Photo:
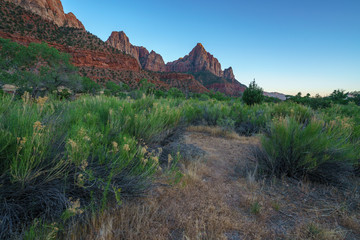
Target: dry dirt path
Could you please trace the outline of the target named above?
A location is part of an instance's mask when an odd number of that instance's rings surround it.
[[[317,202],[328,204],[326,199],[310,201],[305,200],[312,197],[312,193],[306,185],[292,185],[288,182],[271,185],[272,184],[256,181],[247,175],[247,168],[248,164],[254,165],[251,161],[251,149],[259,143],[258,137],[240,137],[236,135],[218,136],[211,131],[207,133],[192,130],[185,133],[182,143],[195,145],[206,152],[203,160],[186,164],[183,168],[184,176],[181,183],[172,187],[159,187],[153,196],[140,201],[127,203],[119,210],[106,212],[103,216],[95,218],[89,225],[80,226],[74,231],[76,236],[86,236],[82,238],[72,238],[76,239],[171,239],[175,240],[190,239],[227,239],[232,240],[255,239],[357,239],[358,235],[348,234],[348,230],[339,227],[338,222],[342,219],[334,213],[324,217],[319,217],[323,205],[315,206]],[[354,221],[348,222],[349,228],[358,229],[359,224],[354,215]]]

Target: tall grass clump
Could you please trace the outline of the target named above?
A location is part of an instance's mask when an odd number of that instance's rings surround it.
[[[325,123],[325,121],[312,118],[308,123],[302,123],[295,117],[276,118],[271,124],[268,130],[262,138],[262,147],[264,151],[264,155],[259,158],[260,169],[266,173],[278,177],[286,176],[298,179],[302,179],[306,178],[312,181],[324,183],[342,184],[346,182],[354,170],[354,165],[359,157],[356,146],[349,141],[351,133],[346,127],[342,126],[338,123]]]
[[[230,114],[231,118],[235,120],[235,129],[237,133],[242,135],[249,136],[260,132],[265,129],[267,124],[271,120],[270,111],[271,107],[267,104],[246,105],[241,103],[233,103]]]
[[[293,118],[297,120],[300,123],[306,123],[310,121],[315,114],[315,112],[309,107],[294,103],[290,102],[281,102],[283,103],[276,104],[271,107],[271,114],[272,118],[280,118],[280,117],[284,118],[288,116]]]
[[[110,203],[121,204],[123,198],[143,196],[154,186],[155,175],[159,170],[159,156],[149,151],[146,145],[159,138],[158,136],[176,127],[180,120],[182,111],[181,107],[173,108],[173,101],[155,101],[151,98],[148,105],[142,104],[147,99],[132,100],[101,96],[95,97],[85,96],[75,101],[62,101],[49,97],[33,99],[29,94],[25,94],[21,100],[14,100],[7,96],[0,97],[0,220],[0,239],[6,239],[16,236],[21,236],[21,229],[26,229],[37,219],[42,219],[44,224],[62,219],[63,223],[74,217],[78,217],[87,210],[96,211],[104,210]]]

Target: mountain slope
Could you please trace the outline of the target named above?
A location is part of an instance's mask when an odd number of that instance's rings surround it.
[[[60,0],[30,0],[26,1],[22,0],[4,0],[10,2],[11,2],[24,8],[25,9],[30,11],[42,17],[43,18],[53,22],[57,25],[67,27],[72,27],[80,29],[85,30],[85,28],[81,22],[77,19],[73,13],[65,14],[63,8],[62,4]]]

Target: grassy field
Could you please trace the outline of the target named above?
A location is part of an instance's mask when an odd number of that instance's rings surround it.
[[[246,105],[237,100],[218,101],[212,99],[204,101],[193,99],[156,98],[150,95],[137,99],[100,96],[83,96],[73,101],[61,100],[54,96],[33,98],[26,93],[18,100],[5,93],[0,97],[0,140],[1,188],[0,192],[1,238],[24,236],[28,239],[36,239],[41,231],[46,236],[55,236],[65,230],[75,221],[80,221],[84,216],[101,214],[113,204],[122,205],[124,201],[146,196],[161,182],[176,184],[185,173],[177,169],[182,158],[175,152],[169,157],[166,164],[160,161],[162,142],[179,127],[194,126],[192,130],[205,131],[207,125],[216,136],[231,136],[231,132],[246,136],[257,134],[262,142],[253,153],[259,163],[256,179],[289,177],[298,180],[307,179],[311,181],[346,189],[356,183],[352,180],[359,166],[359,150],[360,132],[359,128],[360,108],[354,104],[344,105],[334,105],[330,108],[315,111],[310,108],[291,102],[277,103],[268,103],[251,106]]]

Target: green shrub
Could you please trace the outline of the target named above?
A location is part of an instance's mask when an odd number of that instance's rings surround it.
[[[343,90],[334,90],[332,94],[331,94],[329,98],[335,103],[340,104],[344,104],[342,105],[348,104],[349,101],[347,97],[348,93],[347,93]]]
[[[166,97],[167,94],[163,91],[159,90],[156,90],[154,94],[156,98],[162,98]]]
[[[230,113],[231,117],[235,122],[235,129],[238,134],[248,136],[258,133],[265,129],[267,125],[271,119],[270,113],[271,107],[266,104],[259,105],[259,104],[251,106],[249,105],[245,105],[240,103],[236,103],[232,105]]]
[[[284,118],[288,116],[291,117],[295,118],[298,122],[303,123],[305,123],[311,120],[311,119],[315,114],[313,110],[309,107],[289,102],[284,102],[275,105],[272,107],[271,114],[272,118],[280,118],[280,117]]]
[[[245,104],[250,105],[259,104],[263,102],[264,98],[263,91],[255,82],[255,79],[254,81],[250,83],[249,87],[244,91],[242,98]]]
[[[347,181],[348,176],[352,174],[354,165],[359,156],[355,147],[347,140],[350,134],[349,130],[342,127],[337,124],[326,124],[324,121],[313,119],[306,124],[300,123],[295,117],[286,117],[275,120],[271,125],[269,131],[262,137],[262,145],[265,155],[259,159],[261,169],[267,173],[279,177],[286,176],[299,179],[306,178],[315,181],[326,183],[334,183],[339,184]]]
[[[167,95],[168,97],[175,98],[183,98],[185,97],[184,93],[180,90],[176,88],[172,88],[168,91]]]
[[[0,189],[0,238],[4,239],[17,232],[20,228],[29,224],[36,218],[52,221],[57,219],[61,216],[65,219],[69,219],[73,216],[80,214],[91,205],[97,210],[103,209],[110,202],[121,203],[121,199],[125,197],[144,195],[152,187],[154,175],[158,167],[158,159],[155,153],[148,152],[140,143],[151,143],[155,141],[161,141],[171,129],[176,127],[180,120],[182,112],[181,108],[175,108],[178,103],[174,100],[167,100],[155,102],[153,98],[147,99],[143,98],[137,101],[102,96],[94,97],[86,96],[74,101],[60,101],[55,97],[33,100],[28,93],[22,100],[12,100],[10,96],[0,97],[0,181],[3,185]]]
[[[111,95],[116,96],[122,91],[122,87],[111,81],[108,81],[106,84],[106,90],[108,90],[109,91]]]
[[[210,96],[206,94],[201,94],[198,98],[199,100],[204,101],[208,101],[210,98]]]
[[[85,77],[82,80],[82,91],[86,93],[89,93],[94,95],[100,91],[101,87],[101,86],[89,78]]]

